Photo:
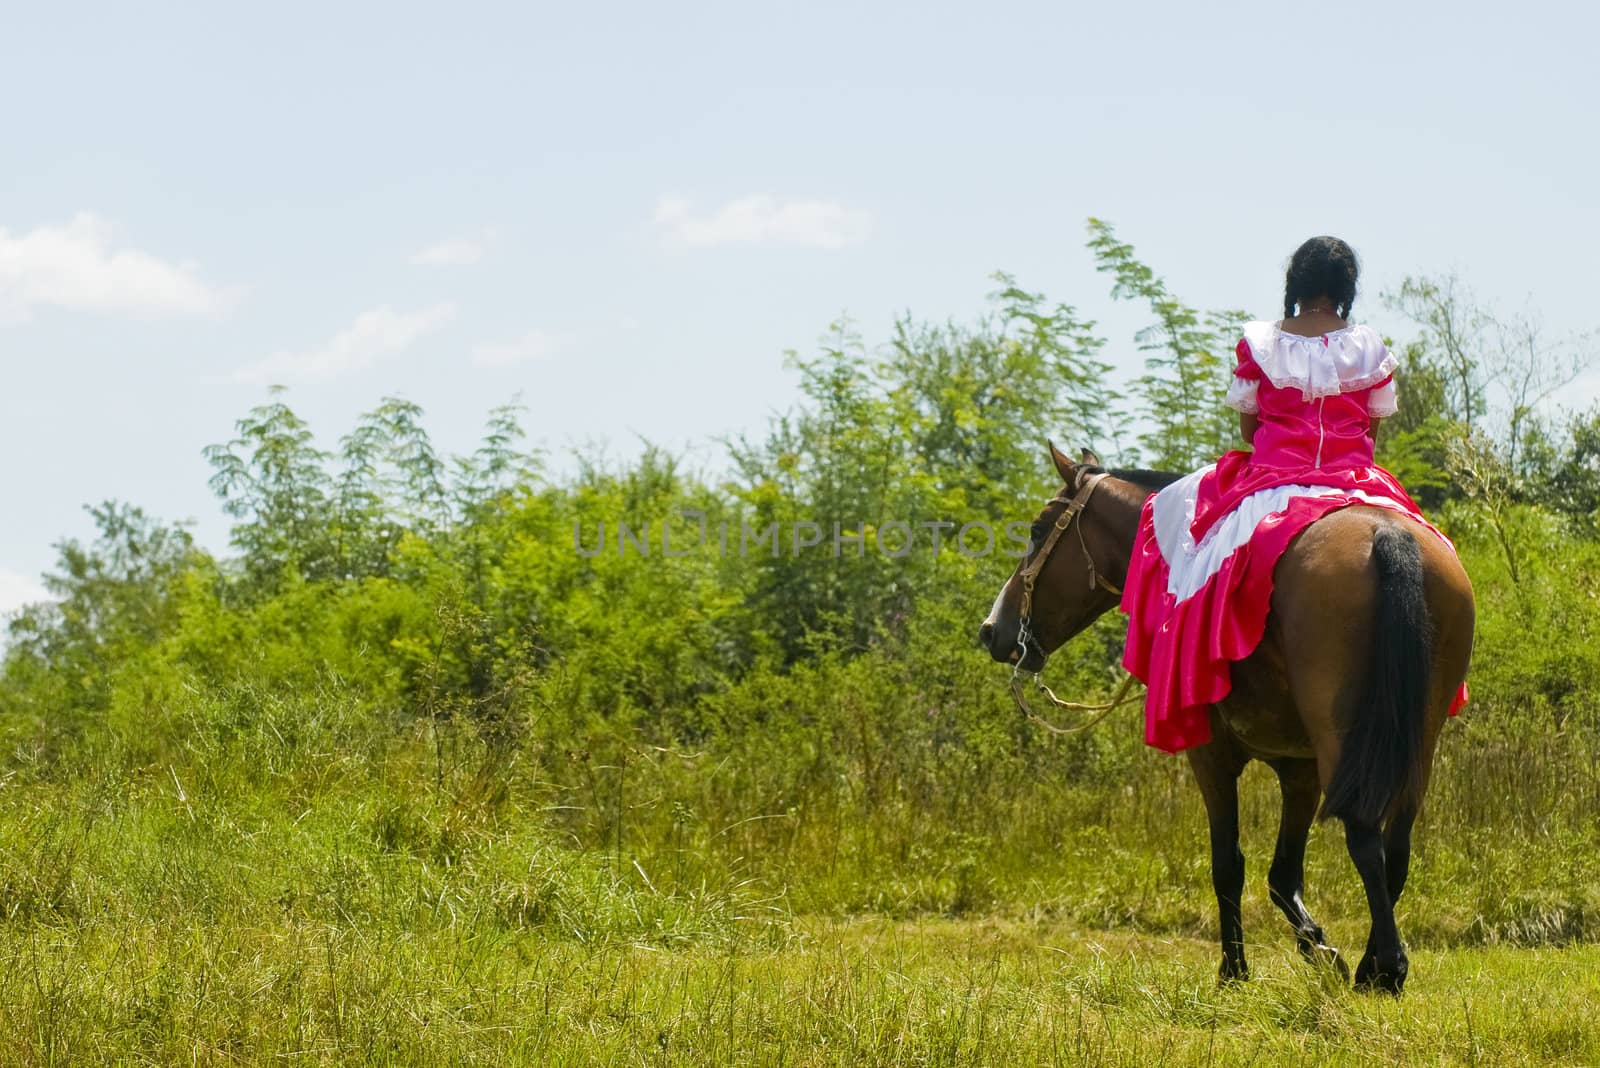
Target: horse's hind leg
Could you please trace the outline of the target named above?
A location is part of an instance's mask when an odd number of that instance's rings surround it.
[[[1326,944],[1324,932],[1311,916],[1303,903],[1304,861],[1309,829],[1314,818],[1321,791],[1315,759],[1284,759],[1271,761],[1280,781],[1282,808],[1278,837],[1268,879],[1271,899],[1293,926],[1298,950],[1309,962],[1325,961],[1334,965],[1345,979],[1349,979],[1348,969],[1336,950]]]
[[[1239,846],[1237,781],[1247,759],[1229,737],[1219,737],[1217,717],[1213,716],[1214,741],[1186,751],[1206,805],[1210,835],[1213,888],[1218,902],[1222,956],[1219,978],[1225,981],[1248,979],[1243,940],[1241,903],[1245,874],[1244,858]]]
[[[1410,857],[1410,838],[1417,811],[1413,805],[1404,805],[1390,817],[1383,833],[1386,885],[1392,906],[1397,903],[1407,879]]]
[[[1344,819],[1347,850],[1362,880],[1371,914],[1372,924],[1365,952],[1356,969],[1355,985],[1358,990],[1375,988],[1398,994],[1402,991],[1408,969],[1408,960],[1399,938],[1389,886],[1390,873],[1382,834],[1376,826],[1351,819]]]
[[[1411,834],[1430,775],[1432,762],[1448,705],[1449,695],[1441,695],[1435,699],[1433,711],[1425,728],[1424,744],[1420,765],[1421,780],[1417,794],[1413,797],[1402,797],[1389,816],[1383,830],[1383,846],[1385,858],[1386,884],[1392,906],[1398,902],[1407,880],[1411,851]]]

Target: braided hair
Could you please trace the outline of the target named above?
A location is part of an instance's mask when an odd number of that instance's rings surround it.
[[[1284,297],[1284,318],[1293,318],[1298,305],[1311,298],[1326,297],[1335,302],[1336,310],[1340,318],[1349,318],[1356,294],[1359,266],[1355,251],[1343,240],[1330,236],[1318,236],[1305,241],[1293,254],[1286,273]]]

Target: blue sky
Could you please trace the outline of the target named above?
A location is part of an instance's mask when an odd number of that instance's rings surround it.
[[[1483,296],[1517,307],[1531,297],[1555,334],[1594,327],[1598,79],[1591,58],[1600,23],[1592,5],[1355,4],[1321,9],[1314,21],[1283,5],[937,4],[447,5],[281,3],[274,5],[6,5],[0,49],[0,444],[6,486],[0,536],[0,612],[33,594],[57,538],[88,533],[82,503],[119,497],[170,519],[192,518],[202,542],[223,549],[227,526],[208,492],[202,453],[277,381],[329,442],[389,393],[421,402],[443,448],[470,448],[486,410],[521,393],[533,438],[556,453],[590,440],[629,455],[644,437],[714,463],[716,435],[759,427],[794,396],[783,350],[808,347],[844,311],[877,339],[895,313],[965,318],[978,310],[996,268],[1103,319],[1119,366],[1136,368],[1130,311],[1114,308],[1082,245],[1085,217],[1106,217],[1190,302],[1273,313],[1286,254],[1306,235],[1332,231],[1352,241],[1368,266],[1358,317],[1405,335],[1374,297],[1408,273],[1455,270]]]

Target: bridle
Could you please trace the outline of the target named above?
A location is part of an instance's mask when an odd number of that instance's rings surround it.
[[[1081,471],[1075,477],[1076,487],[1073,497],[1056,496],[1045,507],[1059,503],[1065,506],[1038,551],[1020,572],[1023,588],[1020,620],[1022,629],[1026,631],[1031,612],[1033,590],[1036,580],[1061,536],[1084,509],[1098,484],[1109,476],[1107,472],[1096,472],[1084,478]],[[1078,524],[1077,531],[1087,564],[1090,590],[1098,586],[1120,598],[1122,590],[1098,574],[1084,539],[1082,525]]]
[[[1030,719],[1056,734],[1068,734],[1086,730],[1101,721],[1112,710],[1127,702],[1135,678],[1129,674],[1112,702],[1101,705],[1089,705],[1062,701],[1043,683],[1038,671],[1031,673],[1035,686],[1056,708],[1099,713],[1093,719],[1071,728],[1056,727],[1039,717],[1027,707],[1021,692],[1022,663],[1029,653],[1028,643],[1032,638],[1030,625],[1034,585],[1039,575],[1060,539],[1084,510],[1096,487],[1109,476],[1107,472],[1095,472],[1087,475],[1080,469],[1074,476],[1071,497],[1057,495],[1046,505],[1063,504],[1063,510],[1037,551],[1018,574],[1023,583],[1017,639],[1019,654],[1011,675],[1011,690],[1019,709]],[[1077,532],[1087,566],[1089,590],[1100,588],[1120,598],[1123,591],[1100,574],[1087,547],[1082,524],[1077,523]]]

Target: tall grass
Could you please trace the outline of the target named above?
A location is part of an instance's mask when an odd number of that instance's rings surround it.
[[[627,940],[662,946],[738,937],[783,937],[791,914],[1002,915],[1204,938],[1214,925],[1203,811],[1184,762],[1143,748],[1131,715],[1080,738],[1052,739],[1019,720],[987,671],[948,675],[941,688],[912,689],[905,663],[871,655],[748,678],[705,703],[690,737],[665,738],[648,717],[599,719],[560,714],[572,680],[553,674],[528,695],[529,718],[512,734],[463,718],[425,720],[369,708],[335,683],[308,693],[175,687],[139,715],[65,740],[36,725],[13,724],[5,740],[11,757],[0,799],[0,913],[16,923],[118,915],[134,926],[168,912],[233,918],[287,915],[308,922],[364,922],[399,911],[419,923],[543,930],[558,938]],[[1425,946],[1564,943],[1593,936],[1600,895],[1600,748],[1593,733],[1517,731],[1495,723],[1486,701],[1446,732],[1417,839],[1418,857],[1401,911],[1407,939]],[[1261,938],[1281,927],[1262,885],[1279,814],[1276,780],[1259,766],[1243,779],[1241,817],[1250,881],[1245,919]],[[1313,831],[1307,904],[1352,944],[1366,911],[1335,826]]]
[[[951,637],[967,631],[966,595],[925,603],[892,641],[755,664],[739,676],[659,690],[627,636],[520,663],[483,693],[430,691],[425,668],[406,687],[329,619],[365,620],[362,599],[296,600],[297,619],[261,650],[221,629],[173,654],[105,665],[102,707],[62,704],[48,674],[22,681],[0,727],[0,1063],[591,1063],[595,1061],[830,1063],[1195,1063],[1256,1058],[1391,1061],[1413,1045],[1437,1062],[1596,1061],[1596,1026],[1562,992],[1594,993],[1594,938],[1600,918],[1600,736],[1587,605],[1574,592],[1595,569],[1583,554],[1576,572],[1531,564],[1514,590],[1487,557],[1472,564],[1483,605],[1470,711],[1447,727],[1436,762],[1399,921],[1415,967],[1401,1006],[1355,998],[1299,961],[1263,883],[1279,816],[1276,780],[1253,766],[1241,784],[1246,930],[1256,982],[1245,992],[1215,987],[1215,918],[1203,809],[1184,761],[1143,747],[1135,710],[1070,739],[1040,733],[1011,707],[1000,668]],[[1349,955],[1365,940],[1368,911],[1336,826],[1315,828],[1308,860],[1307,905]],[[1110,620],[1051,664],[1059,690],[1089,696],[1110,690],[1119,628]],[[319,658],[295,643],[307,629],[342,653]],[[1566,626],[1571,642],[1530,640]]]

